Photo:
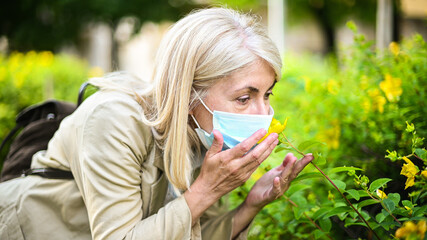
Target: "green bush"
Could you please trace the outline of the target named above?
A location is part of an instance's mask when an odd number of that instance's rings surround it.
[[[422,137],[427,136],[427,128],[425,118],[427,111],[427,45],[419,34],[399,44],[393,42],[388,49],[379,53],[373,50],[372,42],[365,41],[364,36],[357,33],[355,25],[349,22],[349,26],[355,33],[355,43],[350,47],[341,51],[337,60],[320,58],[312,56],[297,56],[287,55],[285,59],[283,79],[276,85],[272,102],[277,118],[282,121],[288,117],[288,126],[285,133],[294,145],[310,139],[326,143],[314,145],[306,142],[300,146],[313,146],[302,151],[315,153],[316,162],[350,200],[380,238],[387,239],[402,235],[396,233],[397,228],[406,229],[400,223],[425,225],[426,199],[426,165],[425,147]],[[308,166],[298,178],[294,181],[284,197],[269,205],[256,217],[250,232],[250,239],[344,239],[371,238],[372,234],[354,210],[350,208],[339,192],[312,166]],[[232,193],[230,199],[236,204],[243,200],[251,186],[265,171],[281,162],[286,152],[279,151],[265,161],[246,184]],[[413,163],[419,171],[413,170],[415,185],[407,188],[407,175],[403,176],[402,163],[404,159],[406,168]],[[408,134],[406,120],[416,126],[416,134]],[[388,196],[383,200],[382,193]],[[418,239],[416,233],[412,239]]]
[[[63,55],[54,55],[50,52],[37,52],[31,51],[27,53],[15,52],[8,56],[0,55],[0,139],[4,139],[9,132],[15,125],[15,117],[20,111],[29,106],[43,101],[49,99],[55,99],[76,102],[80,85],[88,79],[88,75],[99,74],[99,68],[89,69],[87,63],[74,57]],[[3,152],[0,157],[4,158],[5,152]]]

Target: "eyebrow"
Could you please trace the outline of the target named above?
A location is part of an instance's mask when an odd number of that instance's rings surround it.
[[[259,89],[252,86],[246,86],[237,90],[236,91],[236,92],[241,91],[245,89],[249,89],[250,92],[254,93],[258,93],[259,91]],[[274,89],[274,87],[277,82],[277,80],[275,80],[273,84],[272,84],[268,90],[271,90],[273,87]]]

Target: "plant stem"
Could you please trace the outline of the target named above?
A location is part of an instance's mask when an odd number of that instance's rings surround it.
[[[424,161],[424,160],[415,154],[412,154],[408,156],[410,156],[412,155],[413,156],[422,161]]]
[[[376,239],[380,239],[378,235],[376,233],[370,226],[366,220],[360,213],[353,205],[348,199],[339,189],[331,179],[315,164],[312,162],[310,163],[327,179],[340,194],[346,201],[350,207],[354,210],[366,225],[371,232],[378,238]],[[294,146],[282,132],[282,135],[286,140],[290,146],[303,156],[305,157],[306,155]]]
[[[298,149],[290,142],[286,136],[286,134],[285,136],[282,132],[282,135],[286,140],[290,146],[294,149],[304,157],[307,155],[305,154]]]
[[[394,220],[402,226],[402,224],[390,211],[390,210],[385,207],[384,203],[380,200],[379,200],[373,196],[370,192],[366,190],[367,194],[373,199],[377,201],[377,202],[381,204],[381,205],[390,215],[391,216],[392,216]]]
[[[324,231],[323,231],[321,227],[317,224],[304,212],[305,213],[303,213],[306,218],[317,228],[321,231],[325,233],[328,238],[332,240],[332,238]],[[298,208],[298,205],[290,199],[287,197],[283,195],[283,197],[293,205],[293,206]]]

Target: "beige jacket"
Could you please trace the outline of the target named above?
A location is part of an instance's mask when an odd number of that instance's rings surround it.
[[[0,239],[158,239],[231,239],[232,226],[234,211],[227,211],[226,205],[220,201],[206,211],[204,216],[192,227],[190,211],[184,197],[171,198],[166,177],[161,153],[154,142],[150,128],[142,123],[142,109],[132,97],[122,93],[110,91],[96,93],[85,101],[73,114],[65,119],[49,144],[48,150],[34,154],[32,167],[50,167],[71,170],[75,180],[46,179],[38,176],[29,176],[11,180],[0,184]],[[238,238],[245,238],[247,229]]]

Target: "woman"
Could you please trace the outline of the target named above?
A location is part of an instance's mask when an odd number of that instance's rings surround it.
[[[226,9],[208,9],[195,12],[180,20],[173,26],[162,41],[156,61],[152,86],[125,74],[117,73],[104,78],[90,80],[101,89],[89,98],[70,116],[64,120],[45,152],[39,152],[33,158],[32,167],[55,168],[72,171],[75,180],[46,179],[38,176],[29,176],[8,181],[0,185],[0,239],[220,239],[245,238],[250,222],[263,207],[282,195],[294,178],[312,159],[311,154],[299,161],[292,154],[288,154],[281,165],[266,173],[254,186],[243,203],[233,211],[227,211],[222,197],[245,182],[262,162],[269,156],[278,142],[278,135],[273,133],[257,144],[265,134],[273,114],[269,101],[272,90],[281,73],[281,61],[277,49],[254,17]]]

